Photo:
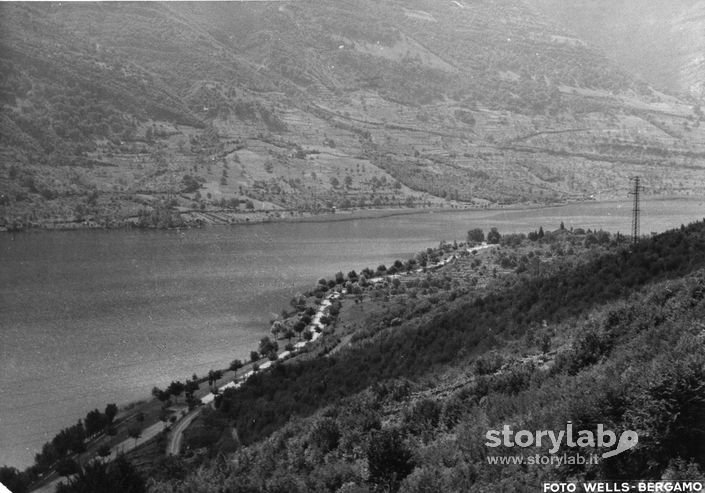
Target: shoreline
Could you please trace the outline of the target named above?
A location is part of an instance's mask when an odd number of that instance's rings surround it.
[[[443,213],[458,214],[473,212],[485,212],[489,214],[512,211],[540,211],[584,204],[594,204],[629,203],[631,199],[608,198],[603,200],[582,200],[540,205],[536,204],[509,204],[505,206],[475,207],[386,208],[350,210],[317,214],[301,213],[297,216],[279,217],[270,216],[270,211],[257,211],[246,213],[230,211],[224,212],[224,216],[231,216],[231,220],[219,222],[205,222],[187,221],[183,226],[166,228],[140,228],[127,223],[112,227],[100,226],[92,223],[82,224],[71,222],[60,222],[39,224],[27,228],[17,229],[2,227],[0,233],[25,233],[53,231],[63,232],[70,231],[91,231],[95,230],[110,231],[177,231],[187,229],[198,229],[206,227],[235,226],[288,223],[328,223],[361,220],[370,220],[401,216],[433,214]],[[677,201],[688,202],[705,201],[705,197],[685,196],[660,196],[642,197],[642,201],[655,202],[664,202]],[[192,213],[183,211],[184,216]],[[210,214],[223,213],[221,210]]]

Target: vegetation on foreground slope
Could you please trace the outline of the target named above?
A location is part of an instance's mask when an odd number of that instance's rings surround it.
[[[439,300],[426,314],[407,312],[405,322],[375,331],[358,345],[330,356],[296,364],[278,366],[274,371],[254,377],[241,389],[224,393],[218,412],[234,425],[243,447],[225,460],[207,461],[183,480],[151,483],[154,491],[217,491],[220,486],[236,491],[358,491],[401,487],[405,491],[479,491],[500,486],[513,490],[539,485],[541,480],[661,478],[699,476],[704,463],[705,383],[704,328],[699,321],[705,313],[705,225],[699,223],[643,241],[632,251],[604,234],[602,247],[598,235],[590,236],[595,243],[577,259],[567,252],[578,248],[575,235],[550,233],[533,241],[517,238],[533,248],[541,244],[553,254],[538,261],[541,267],[530,272],[512,261],[526,262],[528,258],[515,257],[510,245],[516,238],[503,237],[503,246],[492,255],[509,268],[484,295],[435,293]],[[578,429],[594,429],[598,422],[615,431],[637,430],[641,441],[633,451],[591,466],[492,466],[486,462],[485,432],[509,424],[514,429],[564,429],[569,420]],[[412,304],[421,305],[427,299],[423,295]],[[517,454],[517,450],[502,450],[495,453]],[[530,448],[525,454],[546,452]],[[565,447],[559,454],[575,452]]]
[[[400,489],[407,491],[481,491],[498,487],[510,490],[538,487],[542,480],[700,478],[705,461],[705,328],[701,322],[705,309],[705,224],[698,223],[645,240],[631,251],[621,244],[591,258],[587,251],[577,266],[556,254],[545,275],[509,275],[500,282],[514,284],[482,296],[462,295],[431,310],[429,316],[413,317],[399,325],[383,329],[357,347],[301,364],[284,365],[250,380],[243,389],[225,392],[218,411],[232,420],[244,446],[232,455],[206,463],[183,480],[152,482],[151,491],[216,491],[223,486],[230,491],[358,491]],[[594,429],[598,423],[616,431],[635,430],[641,438],[636,449],[595,465],[531,466],[496,466],[486,463],[485,431],[508,424],[514,429],[564,429],[569,420],[578,429]],[[570,244],[564,237],[552,239],[554,253]],[[513,455],[523,451],[503,449],[495,453]],[[539,449],[526,449],[524,454],[546,453]],[[564,445],[559,454],[575,452]]]

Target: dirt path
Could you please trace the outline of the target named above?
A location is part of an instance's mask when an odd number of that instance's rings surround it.
[[[161,432],[163,431],[165,425],[161,422],[158,422],[142,430],[140,437],[136,440],[133,438],[129,438],[119,443],[112,447],[110,456],[106,459],[109,461],[115,460],[119,454],[126,453],[136,448],[157,436]]]
[[[196,408],[179,421],[174,429],[172,430],[169,442],[167,448],[167,455],[179,455],[183,438],[183,433],[191,423],[200,413],[200,408]]]

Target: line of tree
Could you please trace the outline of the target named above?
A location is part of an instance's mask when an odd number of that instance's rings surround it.
[[[196,402],[194,395],[199,387],[198,378],[195,374],[192,379],[182,382],[178,380],[170,382],[166,389],[163,390],[158,387],[152,389],[152,396],[160,400],[166,407],[173,396],[178,403],[178,399],[181,394],[185,394],[185,399],[191,408]],[[209,385],[212,386],[213,382],[222,376],[222,372],[212,370],[209,374]]]
[[[86,450],[85,440],[105,431],[111,433],[111,428],[118,411],[116,404],[108,404],[102,414],[97,408],[87,414],[85,420],[79,420],[75,425],[63,429],[49,442],[44,445],[41,452],[35,456],[35,463],[42,472],[46,471],[58,460],[67,455],[80,453]]]

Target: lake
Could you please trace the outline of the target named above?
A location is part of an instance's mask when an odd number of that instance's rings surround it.
[[[122,404],[149,396],[150,388],[226,366],[235,358],[246,359],[261,337],[269,333],[269,321],[284,309],[293,295],[311,287],[320,278],[406,258],[443,240],[463,240],[468,229],[497,227],[501,233],[557,229],[562,220],[566,227],[598,228],[629,234],[631,223],[630,201],[580,204],[528,210],[449,211],[330,222],[275,223],[176,231],[96,231],[40,232],[0,235],[0,328],[3,338],[0,347],[0,465],[29,466],[35,453],[62,428],[75,423],[94,407],[102,410],[109,401]],[[703,200],[652,200],[642,202],[641,233],[660,232],[705,217]]]

